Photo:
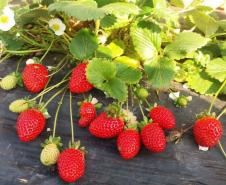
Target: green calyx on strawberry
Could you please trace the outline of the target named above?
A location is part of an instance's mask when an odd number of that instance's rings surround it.
[[[85,158],[84,151],[82,151],[82,147],[80,147],[80,141],[69,144],[71,145],[70,148],[66,149],[60,153],[57,163],[58,173],[61,179],[66,182],[71,183],[76,181],[79,179],[83,176],[84,176],[85,170]]]
[[[12,73],[7,75],[3,78],[1,79],[0,83],[0,87],[4,90],[10,90],[14,89],[17,85],[21,86],[21,74],[18,72],[14,72]]]
[[[61,138],[59,137],[54,137],[50,136],[48,140],[47,138],[44,143],[41,144],[41,145],[43,148],[40,155],[40,160],[43,165],[48,166],[56,164],[57,161],[60,154],[60,151],[63,145],[61,142]]]

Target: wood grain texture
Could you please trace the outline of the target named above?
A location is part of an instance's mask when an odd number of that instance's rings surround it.
[[[80,139],[88,151],[87,160],[87,167],[85,176],[75,184],[78,185],[226,185],[226,161],[221,154],[217,147],[207,152],[199,151],[192,137],[192,133],[188,133],[178,145],[168,144],[166,152],[161,154],[152,154],[143,148],[139,155],[134,159],[130,161],[126,161],[120,158],[116,149],[115,140],[103,140],[97,139],[91,136],[86,129],[78,128],[75,123],[75,131],[76,139]],[[10,92],[0,91],[0,185],[61,185],[66,183],[61,181],[53,170],[45,167],[39,162],[40,144],[50,133],[45,131],[36,141],[29,143],[21,143],[18,139],[15,130],[15,126],[17,115],[8,111],[8,107],[9,103],[16,99],[29,95],[25,90],[19,88]],[[195,114],[208,107],[209,98],[201,97],[193,93],[184,91],[187,94],[192,94],[193,100],[188,107],[183,109],[175,108],[165,92],[160,94],[161,103],[172,109],[176,116],[177,125],[185,124],[190,125],[194,122]],[[70,138],[69,115],[69,98],[67,96],[60,112],[57,131],[57,134],[61,136],[66,146]],[[2,77],[14,69],[15,65],[15,60],[6,62],[0,66],[0,76]],[[105,104],[112,100],[103,99],[104,95],[98,91],[94,90],[92,94]],[[75,118],[79,109],[76,104],[83,96],[73,96],[73,105]],[[50,114],[54,116],[57,102],[57,98],[49,107]],[[225,102],[218,100],[215,109],[218,112],[224,106]],[[138,106],[130,107],[140,116]],[[47,123],[47,127],[52,127],[53,119],[49,119]],[[222,142],[226,149],[226,134],[223,135]],[[156,101],[156,97],[153,93],[150,98],[151,103]],[[220,120],[226,124],[226,115]],[[59,78],[54,80],[59,81]]]

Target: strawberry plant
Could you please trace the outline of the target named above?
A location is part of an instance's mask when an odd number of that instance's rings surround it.
[[[140,152],[141,141],[150,152],[163,152],[167,145],[167,131],[176,127],[176,120],[174,114],[163,105],[154,106],[150,102],[150,92],[155,90],[158,95],[163,90],[169,90],[171,98],[177,107],[186,107],[192,98],[172,91],[172,82],[180,83],[198,93],[214,97],[209,109],[202,114],[195,123],[193,130],[196,143],[202,147],[212,147],[219,143],[222,153],[226,156],[220,141],[223,131],[219,118],[225,113],[226,109],[222,111],[218,117],[214,116],[212,112],[213,105],[219,94],[226,94],[226,22],[220,13],[225,7],[224,1],[196,0],[63,0],[26,0],[16,5],[7,0],[0,0],[0,64],[16,57],[17,65],[15,70],[0,79],[0,85],[1,89],[8,91],[17,87],[23,87],[33,95],[21,98],[10,103],[9,110],[15,113],[20,113],[16,125],[17,133],[21,141],[28,142],[33,140],[41,134],[45,126],[46,119],[50,118],[47,108],[54,98],[63,93],[62,97],[58,104],[55,114],[53,133],[43,144],[40,159],[42,163],[47,166],[57,164],[59,175],[65,182],[74,182],[83,176],[85,171],[85,155],[84,148],[80,146],[80,141],[74,142],[74,135],[72,105],[72,95],[92,93],[93,88],[102,91],[107,98],[111,98],[112,102],[99,115],[96,109],[100,107],[95,98],[86,98],[79,103],[80,109],[78,123],[80,127],[88,127],[89,132],[94,136],[102,139],[117,138],[117,147],[121,156],[125,159],[132,159]],[[70,96],[70,109],[71,133],[72,137],[68,149],[63,150],[60,137],[56,137],[57,118],[65,95],[69,90]],[[143,119],[139,121],[129,108],[135,106],[139,106]],[[50,64],[45,59],[51,52],[57,56],[55,61],[54,57]],[[59,82],[52,81],[59,73],[64,75]],[[46,99],[46,94],[54,92],[51,98]],[[193,126],[179,134],[180,137]],[[178,139],[178,137],[172,137],[170,141]],[[151,120],[147,118],[148,113]]]

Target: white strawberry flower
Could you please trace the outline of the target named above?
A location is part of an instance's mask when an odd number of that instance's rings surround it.
[[[199,144],[199,150],[204,151],[208,151],[209,149],[209,147],[200,146]]]
[[[98,37],[99,43],[104,44],[106,43],[107,39],[106,35],[99,35]]]
[[[169,94],[169,98],[175,101],[180,97],[180,92],[172,92]]]
[[[14,12],[14,11],[7,6],[8,7],[6,7],[2,10],[2,14],[0,16],[0,30],[4,31],[8,31],[15,25]]]
[[[94,105],[98,103],[98,99],[94,98],[92,98],[91,103]]]
[[[49,26],[54,32],[57,36],[63,35],[66,28],[66,26],[59,18],[55,18],[50,20],[49,21]]]

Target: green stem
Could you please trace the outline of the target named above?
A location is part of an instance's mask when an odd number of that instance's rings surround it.
[[[48,106],[49,103],[56,97],[61,93],[64,92],[62,91],[66,89],[66,87],[64,87],[64,88],[58,91],[45,103],[40,110],[41,111]]]
[[[63,103],[63,100],[66,93],[66,90],[65,90],[62,96],[60,101],[58,102],[58,106],[56,111],[54,120],[53,133],[53,139],[55,136],[57,123],[58,115],[59,115],[59,111]]]
[[[146,100],[148,99],[144,99],[145,103],[149,106],[149,109],[151,107],[150,103]]]
[[[139,107],[142,114],[144,121],[146,117],[145,116],[143,109],[142,109],[140,101],[138,101]]]
[[[221,116],[225,113],[226,113],[226,108],[224,108],[222,112],[217,116],[218,121],[219,120]]]
[[[72,106],[72,94],[70,91],[70,117],[71,131],[71,141],[73,145],[74,141],[74,130],[73,123],[74,125],[73,121],[73,117]]]
[[[0,61],[0,65],[2,63],[6,60],[11,57],[11,54],[6,54]]]
[[[45,51],[45,49],[34,49],[32,50],[25,50],[21,51],[7,50],[5,51],[11,54],[27,54],[37,52]]]
[[[48,48],[40,60],[41,63],[43,60],[49,52],[53,45],[54,41],[55,40],[53,40]]]
[[[64,80],[63,80],[57,84],[54,85],[44,90],[35,97],[29,100],[29,102],[32,101],[36,100],[36,99],[45,94],[58,87],[62,84],[68,81],[68,79]]]
[[[226,84],[226,79],[216,93],[212,101],[208,111],[208,114],[210,114],[212,110],[214,104],[219,94],[222,90]]]
[[[40,44],[37,42],[31,39],[25,35],[21,33],[20,34],[21,38],[26,42],[31,45],[39,47],[46,47],[44,45]]]
[[[20,64],[23,59],[24,58],[20,58],[18,62],[17,63],[16,72],[18,72]]]
[[[95,23],[95,33],[97,36],[99,31],[100,25],[100,20],[96,20]]]
[[[226,152],[224,150],[222,145],[220,141],[218,141],[218,144],[221,151],[225,158],[226,158]]]
[[[54,75],[60,71],[67,63],[66,61],[61,67],[61,65],[65,60],[67,56],[65,57],[61,60],[57,66],[55,71],[48,76],[50,77]]]

